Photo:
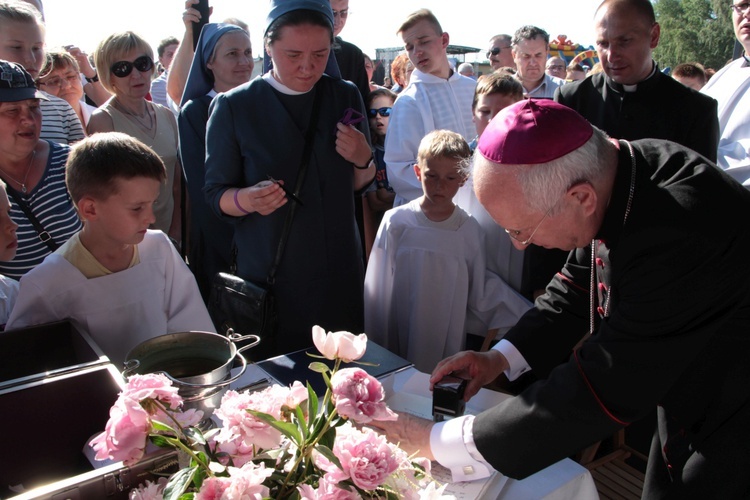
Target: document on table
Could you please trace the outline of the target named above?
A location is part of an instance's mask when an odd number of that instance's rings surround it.
[[[432,421],[432,401],[428,387],[429,376],[413,370],[408,370],[404,372],[395,374],[389,397],[386,401],[389,407],[396,412],[406,412]],[[445,494],[453,495],[458,500],[497,499],[508,478],[497,472],[493,473],[490,477],[478,480],[452,483],[451,472],[436,462],[432,462],[432,475],[435,480],[446,485]],[[498,393],[493,393],[479,399],[484,404],[493,404],[505,398]],[[477,414],[488,406],[478,408],[472,405],[473,399],[466,405],[466,414]],[[492,394],[497,394],[497,398]]]

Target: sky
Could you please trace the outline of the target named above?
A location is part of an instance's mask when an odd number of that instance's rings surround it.
[[[478,55],[467,55],[467,62],[484,61],[489,38],[496,34],[505,33],[511,34],[522,25],[531,24],[547,30],[552,39],[563,33],[568,39],[586,46],[593,45],[594,39],[592,17],[601,0],[533,0],[528,2],[520,0],[349,0],[350,13],[346,26],[341,34],[342,38],[360,47],[365,53],[375,57],[375,49],[400,46],[402,42],[395,33],[396,29],[411,12],[424,7],[431,9],[449,35],[451,44],[480,48]],[[66,45],[77,45],[89,53],[93,52],[99,42],[114,32],[132,30],[144,37],[155,49],[161,39],[171,35],[181,39],[184,32],[182,20],[185,0],[131,0],[122,3],[103,0],[44,0],[47,29],[47,46],[51,48]],[[249,24],[254,54],[260,56],[266,15],[269,7],[269,0],[208,0],[214,9],[211,22],[219,22],[228,17],[237,17]]]

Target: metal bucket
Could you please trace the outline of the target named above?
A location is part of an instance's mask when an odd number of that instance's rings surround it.
[[[178,389],[178,393],[184,400],[183,409],[197,409],[204,411],[204,420],[200,427],[208,427],[210,417],[218,406],[229,385],[243,375],[248,364],[241,352],[255,346],[261,341],[257,335],[243,336],[235,333],[230,329],[225,336],[213,333],[195,331],[172,333],[156,337],[140,343],[127,354],[123,374],[126,379],[135,374],[161,373],[167,376]],[[231,369],[237,357],[241,363],[241,370],[235,376],[231,376]],[[250,344],[238,349],[234,342],[251,340]]]

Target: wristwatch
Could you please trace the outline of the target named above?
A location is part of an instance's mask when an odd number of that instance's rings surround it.
[[[359,166],[355,164],[353,164],[356,169],[365,170],[369,168],[371,163],[374,161],[374,155],[371,155],[371,156],[366,163],[365,166]]]
[[[94,83],[99,81],[98,73],[97,75],[96,73],[93,77],[89,78],[84,75],[85,80],[89,83]]]

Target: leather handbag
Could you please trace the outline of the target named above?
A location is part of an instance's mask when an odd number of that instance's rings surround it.
[[[208,311],[218,331],[226,331],[230,328],[239,333],[258,335],[261,339],[260,345],[252,350],[252,359],[264,359],[275,352],[275,339],[277,331],[278,317],[273,291],[276,271],[281,260],[297,206],[299,202],[299,195],[312,151],[312,144],[320,108],[322,89],[316,89],[309,125],[306,132],[304,148],[293,194],[290,198],[291,205],[286,215],[282,232],[274,260],[264,285],[236,276],[236,266],[237,248],[233,245],[231,273],[217,273],[212,282],[209,299]]]
[[[267,344],[275,336],[277,324],[277,313],[273,295],[270,290],[253,282],[228,273],[218,272],[212,282],[208,310],[214,323],[222,332],[231,328],[237,332],[257,334]]]

